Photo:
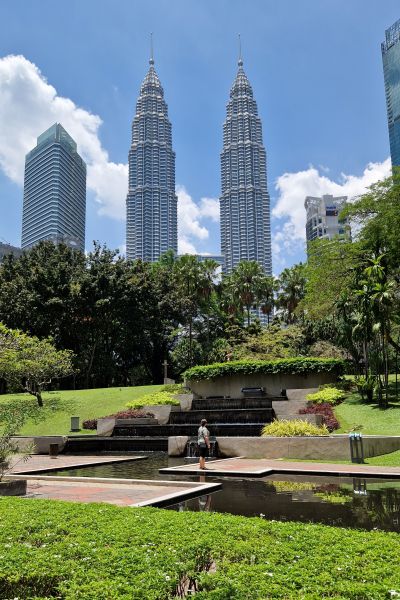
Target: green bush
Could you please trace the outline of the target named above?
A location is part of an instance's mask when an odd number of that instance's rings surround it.
[[[265,425],[262,431],[262,437],[274,436],[279,437],[308,436],[324,436],[329,435],[329,432],[325,425],[318,427],[306,421],[298,419],[292,420],[276,420],[269,424]]]
[[[222,376],[228,375],[273,374],[278,374],[282,373],[289,374],[323,373],[331,373],[338,375],[344,372],[346,363],[342,360],[338,359],[328,359],[304,357],[302,358],[281,359],[270,361],[251,360],[235,361],[193,367],[187,370],[183,375],[186,380],[194,380],[211,379]]]
[[[126,404],[127,407],[131,409],[139,409],[146,405],[179,405],[179,401],[175,395],[181,391],[182,386],[177,384],[173,385],[168,385],[164,386],[161,390],[142,396],[139,398]]]
[[[324,387],[315,393],[309,394],[306,397],[307,401],[314,404],[318,404],[327,403],[332,405],[336,405],[343,401],[346,397],[346,393],[334,387]]]
[[[250,600],[273,599],[298,600],[302,599],[381,600],[389,597],[389,590],[400,590],[398,559],[400,555],[400,536],[395,533],[342,529],[315,524],[273,522],[262,519],[210,513],[178,512],[147,508],[119,507],[101,504],[83,504],[44,500],[2,498],[0,504],[0,598],[86,600],[165,600],[179,597],[179,584],[189,577],[197,583],[196,600]],[[215,568],[208,570],[214,562]]]

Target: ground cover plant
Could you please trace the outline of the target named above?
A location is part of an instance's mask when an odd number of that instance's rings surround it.
[[[96,419],[99,415],[115,413],[121,410],[126,410],[126,403],[130,400],[138,398],[143,395],[159,390],[163,386],[138,386],[136,387],[107,388],[80,390],[69,390],[53,392],[47,392],[43,393],[44,407],[39,409],[35,399],[30,397],[26,394],[12,394],[0,395],[0,406],[16,401],[21,403],[21,410],[27,411],[29,417],[20,429],[19,433],[23,435],[70,435],[70,415],[77,415],[81,417],[81,422],[90,419]],[[45,410],[44,418],[38,420],[38,410]],[[82,429],[82,433],[90,434],[94,432]]]
[[[396,534],[373,531],[349,530],[312,524],[272,522],[259,518],[247,518],[228,515],[125,508],[97,504],[87,505],[41,500],[1,499],[0,504],[0,598],[62,598],[66,600],[164,600],[182,597],[189,586],[197,593],[187,595],[203,600],[262,600],[275,598],[316,600],[322,598],[383,600],[400,591],[400,537]]]
[[[276,420],[264,426],[262,430],[262,437],[274,436],[279,437],[306,436],[324,436],[330,434],[325,424],[319,427],[306,421],[298,419],[294,419],[292,420]]]

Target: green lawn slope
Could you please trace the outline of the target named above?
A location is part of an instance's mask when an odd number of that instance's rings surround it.
[[[263,600],[276,598],[290,600],[318,600],[322,598],[361,600],[380,600],[400,595],[400,536],[395,533],[344,529],[314,524],[267,521],[263,519],[208,513],[178,512],[147,508],[121,508],[108,505],[68,503],[58,501],[2,498],[0,502],[0,598],[62,598],[66,600],[162,600],[191,597],[201,600]]]
[[[44,403],[55,397],[60,397],[62,409],[55,412],[46,412],[46,418],[41,422],[35,422],[30,418],[21,431],[21,435],[61,435],[70,434],[70,417],[75,414],[81,418],[81,426],[83,420],[96,418],[109,415],[124,409],[127,403],[149,393],[159,390],[163,386],[148,386],[71,390],[55,392],[48,392],[44,394]],[[9,401],[15,398],[24,398],[28,404],[37,402],[34,398],[24,394],[9,394],[0,397],[0,403]],[[94,434],[97,432],[82,429],[80,433]]]
[[[367,403],[362,401],[359,394],[355,393],[349,396],[344,402],[334,408],[335,414],[340,424],[340,429],[335,431],[335,433],[346,433],[355,430],[365,434],[388,435],[400,435],[400,401],[395,398],[392,393],[388,409],[380,409],[376,403]]]

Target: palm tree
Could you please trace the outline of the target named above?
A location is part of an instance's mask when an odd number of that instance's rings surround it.
[[[301,263],[299,263],[290,268],[286,268],[281,274],[278,280],[279,290],[277,297],[277,306],[283,309],[286,321],[288,324],[296,322],[295,310],[305,295],[305,286],[306,282],[305,271],[305,266]]]
[[[252,307],[256,308],[258,306],[261,292],[263,279],[265,275],[261,266],[256,261],[241,261],[234,270],[231,275],[228,283],[231,294],[232,301],[239,303],[241,307],[246,309],[247,317],[247,326],[250,326],[250,317]]]
[[[274,308],[275,304],[275,292],[277,287],[276,280],[271,276],[264,276],[262,279],[259,290],[259,297],[261,304],[261,312],[267,316],[267,326],[270,322],[270,318]]]

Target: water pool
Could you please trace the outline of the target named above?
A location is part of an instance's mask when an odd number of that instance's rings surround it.
[[[167,508],[174,510],[213,511],[248,516],[261,516],[268,519],[323,523],[331,525],[354,528],[377,529],[400,532],[400,480],[389,480],[301,475],[275,475],[256,479],[248,478],[208,477],[199,478],[208,482],[216,481],[223,484],[222,490],[209,495],[185,501]],[[160,468],[174,466],[185,463],[185,459],[168,457],[165,453],[139,453],[147,456],[147,460],[103,465],[53,472],[52,475],[146,479],[183,480],[200,481],[198,476],[158,474]]]

